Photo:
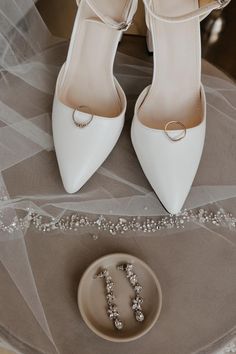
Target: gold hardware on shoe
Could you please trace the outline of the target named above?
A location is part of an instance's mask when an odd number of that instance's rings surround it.
[[[76,112],[83,113],[85,113],[80,111],[82,110],[81,109],[85,108],[89,108],[86,106],[80,106],[80,108],[79,106],[77,110],[76,108],[73,112],[72,116],[74,124],[78,127],[82,129],[83,128],[87,127],[92,121],[94,117],[95,116],[90,113],[85,112],[86,113],[90,115],[90,117],[88,121],[86,122],[78,122],[76,119]]]
[[[164,129],[165,133],[170,140],[174,142],[176,142],[181,140],[186,137],[187,130],[185,126],[182,122],[178,121],[170,121],[165,125]],[[170,125],[174,125],[172,124],[178,125],[183,129],[182,134],[181,134],[178,136],[177,137],[173,137],[169,134],[168,129]]]

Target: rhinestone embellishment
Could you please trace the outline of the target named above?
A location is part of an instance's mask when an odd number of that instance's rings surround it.
[[[36,212],[32,209],[28,209],[27,213],[25,217],[14,217],[10,223],[6,224],[0,212],[0,231],[11,234],[18,230],[26,231],[31,225],[40,232],[47,233],[57,231],[57,230],[65,232],[76,232],[81,228],[95,229],[98,231],[108,232],[112,236],[125,234],[129,232],[158,233],[158,231],[171,229],[175,229],[179,230],[184,229],[187,224],[194,223],[218,227],[224,227],[232,230],[236,230],[236,218],[231,213],[227,212],[223,209],[219,209],[218,211],[211,211],[200,208],[202,209],[190,210],[185,210],[181,213],[177,215],[171,215],[171,214],[157,218],[135,217],[127,218],[110,219],[101,215],[95,218],[78,214],[57,218],[43,216]],[[93,240],[97,240],[98,236],[93,233],[92,238]]]
[[[101,231],[108,232],[111,236],[122,235],[131,232],[156,233],[162,230],[169,230],[173,229],[180,230],[185,229],[186,226],[191,223],[207,225],[214,227],[221,227],[236,230],[236,217],[230,213],[221,208],[216,211],[207,210],[202,208],[198,209],[186,209],[182,212],[176,215],[168,214],[168,215],[155,218],[145,217],[135,217],[125,218],[121,217],[117,219],[105,217],[101,215],[95,218],[89,216],[85,216],[77,213],[58,218],[46,217],[38,213],[32,208],[27,208],[27,214],[23,217],[14,217],[10,223],[6,223],[4,220],[3,214],[0,210],[0,232],[6,232],[11,234],[18,230],[22,230],[24,233],[31,226],[40,232],[47,233],[56,231],[71,232],[76,232],[81,228],[88,228],[90,232],[92,228]],[[93,233],[89,233],[89,236],[96,241],[99,236]]]
[[[118,330],[122,330],[124,326],[119,314],[117,306],[114,302],[115,298],[114,293],[114,282],[113,282],[108,270],[106,269],[102,269],[99,273],[94,276],[95,280],[97,278],[103,278],[105,281],[105,292],[107,304],[107,315],[109,319],[114,322],[113,323],[114,327]]]
[[[143,322],[145,318],[144,313],[143,315],[142,305],[144,301],[140,294],[143,288],[142,287],[138,282],[138,280],[137,276],[134,272],[134,268],[133,264],[127,263],[129,264],[121,264],[117,266],[117,269],[122,271],[125,272],[126,277],[128,280],[134,291],[135,295],[135,296],[131,301],[131,307],[134,313],[135,319],[139,322]]]

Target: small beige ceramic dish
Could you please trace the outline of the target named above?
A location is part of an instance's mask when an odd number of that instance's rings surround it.
[[[139,338],[148,332],[154,325],[159,317],[162,305],[162,294],[160,284],[154,273],[147,264],[135,257],[128,254],[117,253],[108,255],[98,259],[89,266],[81,278],[78,290],[78,305],[83,319],[89,328],[97,335],[107,340],[115,342],[128,342]],[[124,263],[132,263],[139,282],[143,288],[141,295],[144,300],[142,307],[145,317],[144,321],[140,323],[135,320],[133,312],[130,305],[134,292],[127,279],[122,271],[117,270],[117,265]],[[105,296],[105,287],[103,279],[93,277],[103,268],[107,268],[114,282],[114,293],[116,297],[115,301],[122,320],[124,324],[124,328],[119,331],[113,327],[113,323],[107,316],[106,310],[107,306]]]

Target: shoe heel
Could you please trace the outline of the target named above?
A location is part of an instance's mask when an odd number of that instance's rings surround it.
[[[123,32],[121,30],[119,40],[119,45],[122,41],[123,37]]]
[[[151,31],[147,28],[146,37],[146,43],[148,54],[151,55],[153,54],[153,44]]]
[[[146,7],[144,7],[145,13],[145,19],[147,31],[146,29],[146,44],[147,50],[149,55],[152,55],[153,53],[153,43],[152,34],[150,30],[150,17],[146,9]]]

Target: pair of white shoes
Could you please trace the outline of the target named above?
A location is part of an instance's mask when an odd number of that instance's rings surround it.
[[[206,116],[206,102],[204,90],[201,84],[201,65],[200,20],[213,10],[221,8],[228,4],[230,0],[215,0],[199,6],[198,0],[144,0],[147,25],[152,36],[152,43],[154,55],[154,70],[152,84],[143,91],[137,100],[131,132],[132,142],[143,171],[165,208],[173,214],[180,212],[189,192],[200,162],[205,138]],[[67,59],[60,71],[57,82],[52,115],[54,144],[60,171],[65,190],[69,193],[76,193],[98,169],[110,153],[117,142],[123,128],[126,109],[126,97],[121,87],[113,75],[113,64],[121,33],[129,27],[137,8],[138,0],[81,0],[78,4],[78,10],[70,43]]]

